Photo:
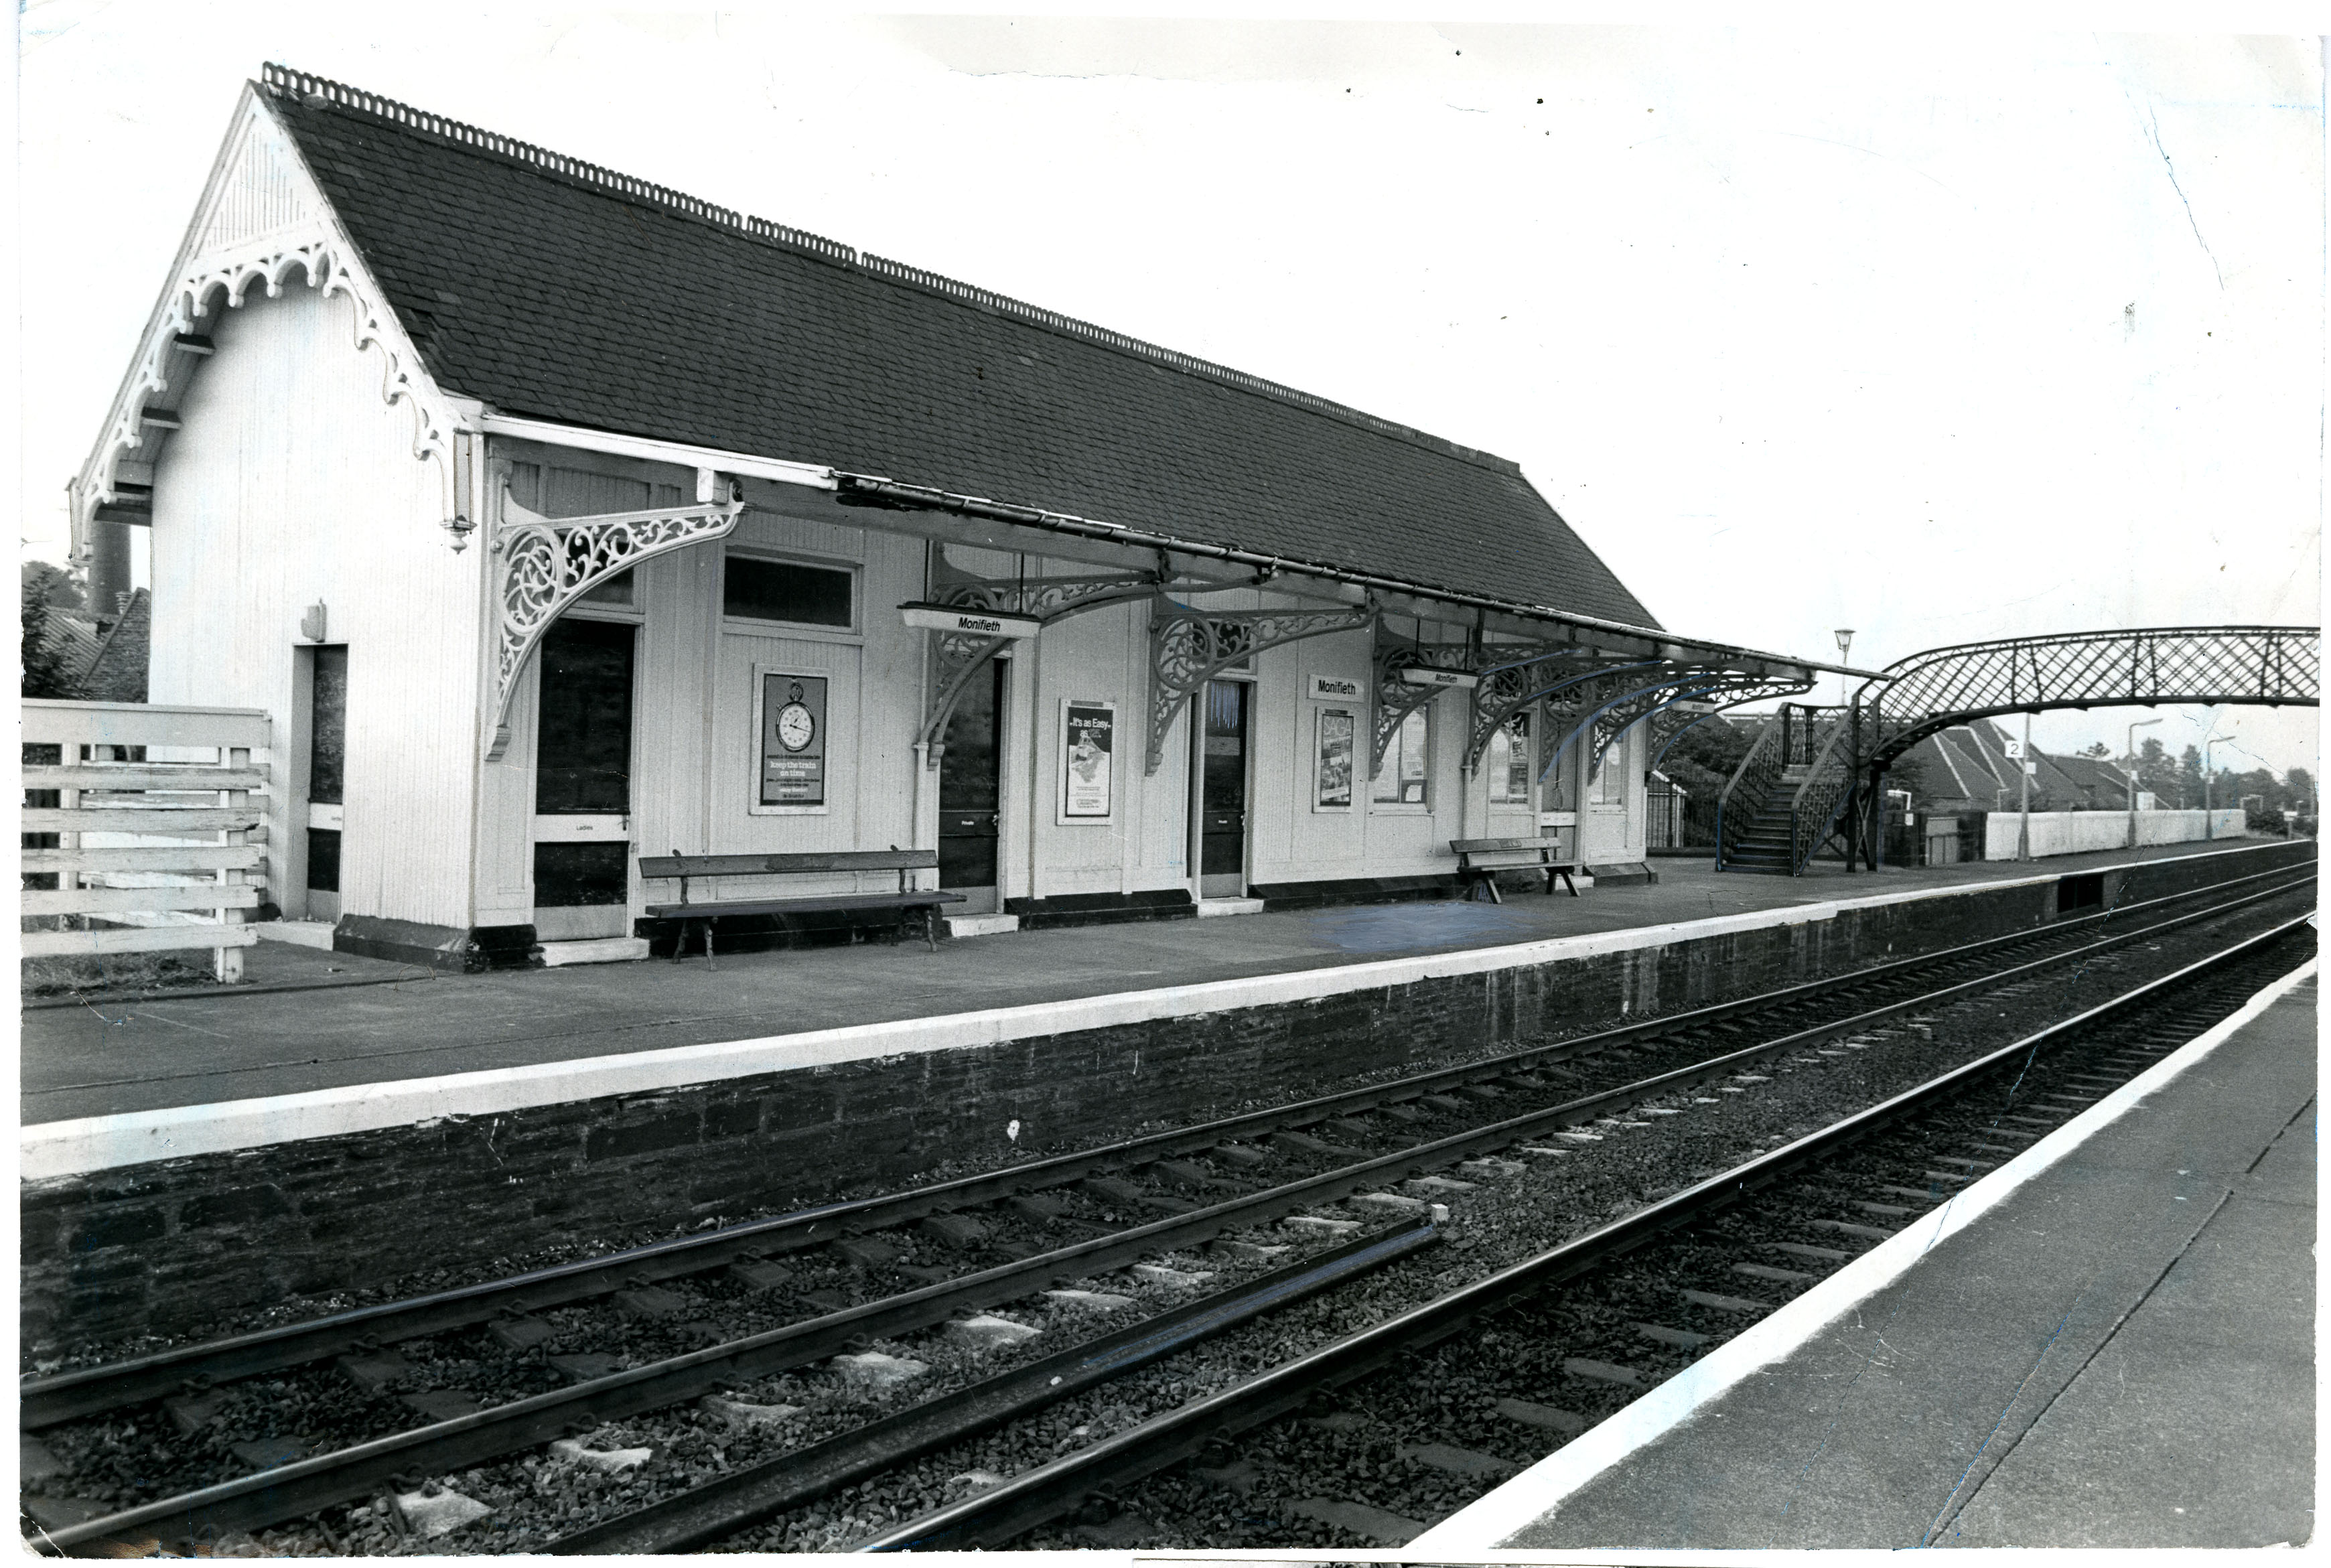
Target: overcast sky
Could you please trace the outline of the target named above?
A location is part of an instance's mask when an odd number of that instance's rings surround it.
[[[28,555],[62,555],[62,487],[99,432],[246,78],[273,59],[1323,394],[1512,458],[1666,625],[1680,632],[1822,658],[1853,627],[1852,662],[1876,667],[1928,646],[1991,637],[2127,625],[2319,620],[2324,359],[2324,57],[2313,37],[1973,30],[1916,35],[1825,29],[890,17],[433,5],[224,6],[33,0],[20,34],[25,293],[23,532]],[[2231,709],[2222,721],[2274,767],[2315,763],[2315,713]],[[2043,717],[2034,734],[2051,749],[2121,737],[2133,711]],[[2178,709],[2155,733],[2174,749],[2201,737],[2210,715]]]

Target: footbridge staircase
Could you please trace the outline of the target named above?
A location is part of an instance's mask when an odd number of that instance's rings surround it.
[[[1840,840],[1849,869],[1860,858],[1874,870],[1883,860],[1882,810],[1886,770],[1911,746],[1946,727],[2012,713],[2130,706],[2199,705],[2319,706],[2319,627],[2243,625],[2123,630],[2003,640],[1931,649],[1891,664],[1838,707],[1788,703],[1758,735],[1719,799],[1717,870],[1799,876],[1825,844]]]

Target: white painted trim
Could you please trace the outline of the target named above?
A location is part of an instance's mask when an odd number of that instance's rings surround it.
[[[1801,1349],[1860,1304],[1905,1276],[1932,1249],[1972,1224],[2193,1066],[2318,971],[2312,958],[2251,997],[2239,1011],[2184,1045],[1958,1194],[1543,1460],[1420,1535],[1405,1548],[1411,1557],[1472,1558],[1500,1548],[1518,1533],[1554,1512],[1586,1484],[1677,1429],[1730,1389]]]
[[[836,488],[834,470],[830,468],[497,413],[483,413],[476,423],[490,435],[694,468],[831,490]]]
[[[642,961],[650,957],[650,944],[643,938],[617,936],[546,942],[539,945],[544,965],[551,967],[585,964]]]
[[[288,1095],[35,1124],[20,1130],[21,1179],[30,1181],[457,1117],[467,1117],[879,1058],[990,1046],[1016,1040],[1239,1009],[1302,1003],[1432,979],[1478,974],[1835,918],[1840,912],[2055,882],[2050,875],[1976,881],[1961,888],[1920,889],[1518,944],[805,1032],[338,1088]]]

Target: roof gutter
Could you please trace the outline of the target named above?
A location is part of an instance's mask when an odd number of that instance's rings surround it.
[[[1522,603],[1431,586],[1324,565],[1161,535],[1065,514],[941,491],[934,489],[836,470],[833,475],[837,500],[846,505],[950,512],[1143,547],[1171,550],[1259,569],[1264,575],[1299,575],[1371,590],[1394,592],[1596,632],[1674,645],[1698,655],[1715,655],[1727,661],[1752,660],[1810,670],[1879,679],[1879,672],[1679,636],[1663,631]]]

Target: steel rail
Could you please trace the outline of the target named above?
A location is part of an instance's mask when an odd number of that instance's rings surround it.
[[[1009,1301],[1061,1279],[1081,1278],[1281,1215],[1299,1206],[1334,1202],[1379,1182],[1422,1174],[1504,1147],[1537,1130],[1584,1121],[1618,1105],[1689,1086],[1767,1056],[1857,1030],[2291,890],[2277,887],[2022,965],[1792,1032],[1663,1073],[1460,1133],[1320,1172],[1271,1188],[997,1267],[450,1420],[423,1426],[50,1532],[46,1538],[62,1550],[130,1530],[256,1529],[360,1494],[399,1473],[445,1471],[548,1440],[576,1426],[645,1411],[849,1351],[869,1342],[937,1326],[957,1311]]]
[[[2069,1032],[2192,981],[2292,934],[2310,922],[2302,916],[1996,1050],[1889,1099],[1517,1265],[1055,1460],[975,1495],[901,1524],[861,1544],[859,1551],[994,1548],[1095,1496],[1106,1496],[1199,1451],[1206,1441],[1242,1431],[1300,1408],[1324,1389],[1340,1386],[1453,1335],[1482,1315],[1631,1252],[1664,1232],[1761,1190],[1803,1164],[1881,1129]]]
[[[2282,866],[2211,885],[1828,977],[1299,1102],[1056,1155],[898,1193],[823,1205],[518,1275],[217,1340],[176,1347],[127,1361],[22,1381],[19,1427],[28,1431],[180,1392],[328,1359],[366,1338],[389,1344],[482,1324],[506,1314],[546,1311],[633,1287],[711,1269],[1070,1183],[1097,1172],[1150,1163],[1273,1130],[1300,1128],[1322,1120],[1624,1045],[1720,1023],[1737,1015],[1784,1007],[2081,929],[2270,879],[2298,886],[2316,875],[2313,862]]]
[[[700,1545],[1106,1382],[1258,1316],[1346,1282],[1439,1241],[1443,1231],[1428,1220],[1367,1237],[1048,1357],[804,1448],[794,1450],[551,1542],[538,1550],[553,1554],[674,1553]]]

